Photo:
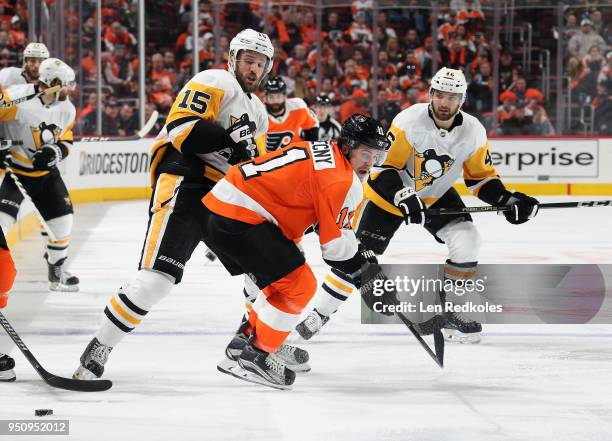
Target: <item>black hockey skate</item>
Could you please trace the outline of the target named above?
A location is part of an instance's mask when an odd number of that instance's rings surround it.
[[[231,373],[227,371],[232,367],[236,365],[238,360],[244,349],[248,344],[249,337],[244,332],[249,324],[245,317],[236,334],[225,349],[226,359],[222,360],[217,366],[218,370],[224,373]],[[287,344],[283,344],[274,354],[276,356],[287,365],[287,367],[295,372],[305,372],[310,371],[309,360],[309,356],[308,352],[298,347]]]
[[[309,313],[305,319],[296,326],[296,331],[300,336],[303,340],[308,340],[318,333],[323,326],[329,321],[330,317],[324,315],[320,313],[315,309]]]
[[[244,349],[238,360],[238,367],[230,369],[230,374],[243,380],[279,389],[290,389],[295,379],[296,375],[279,357],[274,354],[260,350],[249,343]]]
[[[444,316],[445,322],[444,327],[442,330],[445,340],[451,342],[468,343],[475,344],[481,342],[481,336],[482,326],[479,322],[472,320],[465,316],[460,312],[447,311],[445,306],[444,311]],[[446,293],[441,293],[441,300],[443,306],[446,302]]]
[[[7,382],[11,382],[16,380],[16,376],[14,372],[15,362],[13,358],[7,355],[0,353],[0,381]]]
[[[75,292],[79,291],[79,279],[62,268],[67,258],[63,258],[52,264],[48,260],[48,255],[45,253],[44,257],[47,262],[48,268],[49,289],[52,291]]]
[[[80,365],[73,375],[73,379],[84,380],[89,380],[99,378],[101,377],[104,371],[104,367],[113,348],[102,344],[94,337],[87,346],[80,359]]]

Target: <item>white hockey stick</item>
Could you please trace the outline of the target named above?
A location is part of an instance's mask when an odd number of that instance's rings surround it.
[[[58,92],[62,88],[58,85],[46,89],[40,92],[24,96],[11,101],[0,103],[0,110],[17,105],[24,102],[46,95]]]
[[[156,109],[151,115],[145,124],[136,134],[132,136],[118,137],[107,137],[101,136],[83,137],[78,141],[83,142],[88,142],[111,141],[127,141],[138,140],[143,138],[147,136],[154,126],[157,121],[159,114]]]
[[[13,180],[16,186],[23,197],[31,203],[34,212],[43,229],[47,235],[50,240],[55,242],[57,239],[56,237],[44,219],[29,195],[21,182],[15,173],[10,164],[10,153],[5,161],[5,167],[7,171]]]

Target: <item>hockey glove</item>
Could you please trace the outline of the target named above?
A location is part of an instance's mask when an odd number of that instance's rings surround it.
[[[538,211],[539,205],[538,207],[539,201],[536,199],[519,192],[507,192],[500,198],[500,204],[511,206],[511,210],[502,212],[510,224],[522,224],[535,217]]]
[[[255,123],[249,120],[248,114],[244,113],[242,117],[232,124],[226,131],[226,141],[228,146],[232,149],[232,153],[229,159],[230,164],[235,164],[240,162],[247,161],[255,157],[256,151],[256,145],[254,141],[254,137],[256,129]]]
[[[382,306],[387,305],[396,305],[398,302],[395,287],[390,290],[386,287],[387,278],[379,264],[367,264],[357,273],[352,275],[354,285],[360,289],[361,295],[367,307],[374,312],[380,313],[384,315],[391,316],[395,314]]]
[[[425,221],[425,208],[423,203],[416,193],[414,189],[408,187],[404,187],[395,194],[394,199],[394,204],[402,213],[406,224],[417,224],[424,225]]]
[[[41,148],[34,152],[32,159],[32,163],[35,170],[49,170],[56,166],[60,162],[62,158],[62,153],[60,149],[57,145],[51,144],[43,144]]]

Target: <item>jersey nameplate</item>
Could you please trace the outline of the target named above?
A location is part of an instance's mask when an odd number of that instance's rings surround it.
[[[336,167],[334,156],[331,148],[330,144],[323,142],[311,142],[310,146],[313,156],[313,161],[315,170],[320,170],[334,168]]]

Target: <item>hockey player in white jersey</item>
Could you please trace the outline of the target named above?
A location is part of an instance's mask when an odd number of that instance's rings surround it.
[[[268,35],[246,28],[230,41],[228,70],[211,69],[196,74],[179,92],[165,123],[152,149],[151,172],[152,195],[149,210],[149,222],[139,264],[139,271],[130,283],[119,289],[104,309],[101,326],[83,352],[73,378],[82,379],[100,377],[111,351],[128,333],[132,332],[156,303],[169,294],[173,286],[181,281],[185,265],[202,238],[202,216],[206,214],[201,200],[224,175],[231,165],[250,159],[255,155],[258,146],[264,149],[267,118],[265,107],[255,93],[262,80],[269,72],[273,64],[274,49]]]
[[[423,208],[427,208],[465,207],[453,185],[462,175],[469,190],[483,201],[495,205],[510,205],[513,209],[503,214],[511,224],[521,224],[534,217],[538,210],[538,201],[522,193],[507,191],[492,164],[485,128],[476,118],[460,110],[466,96],[466,80],[461,71],[444,67],[432,78],[429,104],[416,104],[398,114],[394,119],[388,133],[393,143],[384,165],[372,172],[364,190],[365,198],[355,223],[358,238],[365,247],[377,254],[382,254],[402,222],[422,225],[437,241],[448,245],[448,257],[445,264],[445,279],[452,280],[451,284],[460,284],[475,276],[480,245],[480,236],[469,214],[431,216],[425,219]],[[355,288],[349,277],[333,270],[325,279],[322,293],[314,309],[296,329],[304,339],[312,338]],[[480,341],[481,324],[462,315],[450,312],[444,314],[445,322],[443,332],[447,340],[475,343]],[[431,319],[419,325],[422,334],[429,334],[437,320]],[[440,295],[442,301],[453,293],[443,291]]]
[[[7,158],[12,172],[16,175],[54,235],[56,240],[47,240],[45,257],[48,267],[49,286],[51,290],[64,291],[78,291],[79,279],[64,270],[73,222],[73,207],[67,190],[57,166],[69,154],[73,139],[72,128],[75,121],[76,109],[69,99],[69,92],[74,87],[75,73],[69,66],[57,58],[48,58],[41,63],[39,85],[27,84],[11,86],[3,91],[3,101],[10,101],[58,85],[62,87],[58,92],[34,99],[0,110],[0,120],[4,126],[5,136],[12,141],[20,141],[21,145],[13,145],[10,150],[1,152],[0,164],[3,168]],[[21,204],[24,198],[12,179],[5,178],[0,186],[0,227],[6,234],[15,221]]]
[[[23,54],[23,63],[22,67],[8,67],[0,70],[0,87],[6,89],[7,87],[19,84],[37,84],[39,77],[39,71],[41,63],[45,60],[49,58],[49,52],[46,46],[42,43],[32,42],[25,47]]]

